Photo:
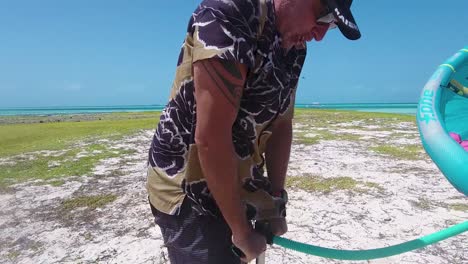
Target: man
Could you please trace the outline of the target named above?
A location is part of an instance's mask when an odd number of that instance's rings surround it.
[[[246,204],[251,203],[255,206],[255,200],[247,202],[246,186],[254,189],[249,192],[265,194],[269,197],[279,196],[283,191],[292,138],[292,122],[295,94],[298,80],[306,54],[305,42],[313,40],[320,41],[329,29],[337,26],[348,39],[358,39],[361,35],[349,10],[352,0],[204,0],[195,11],[190,20],[186,37],[180,55],[170,100],[162,113],[154,136],[149,155],[148,178],[147,188],[155,221],[160,227],[172,263],[240,263],[240,259],[230,251],[233,244],[245,254],[241,261],[250,261],[266,250],[265,237],[255,231],[246,215]],[[269,218],[272,231],[275,235],[283,235],[287,230],[284,214]],[[263,177],[265,164],[268,177]]]

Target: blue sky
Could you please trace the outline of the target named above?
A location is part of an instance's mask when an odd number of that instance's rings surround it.
[[[169,95],[178,55],[185,33],[189,17],[199,2],[195,0],[141,0],[137,1],[105,0],[86,0],[74,1],[52,0],[21,0],[9,1],[0,1],[0,107],[41,106],[165,104]],[[338,30],[330,31],[323,41],[308,43],[308,55],[299,85],[297,103],[310,103],[417,102],[421,90],[438,65],[468,43],[468,0],[442,1],[438,0],[416,1],[401,0],[387,1],[371,1],[355,0],[352,10],[364,37],[354,42],[345,39]]]

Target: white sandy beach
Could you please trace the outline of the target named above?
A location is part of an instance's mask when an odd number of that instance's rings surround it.
[[[289,173],[290,177],[312,175],[324,178],[349,177],[362,184],[360,191],[343,189],[326,192],[310,192],[297,188],[289,188],[288,220],[289,230],[285,237],[310,244],[341,249],[366,249],[383,247],[408,241],[468,220],[468,210],[455,210],[449,205],[458,204],[468,205],[468,199],[454,189],[425,154],[421,153],[421,159],[401,160],[370,151],[369,147],[385,143],[397,145],[419,144],[417,129],[413,123],[403,122],[396,124],[392,131],[379,131],[379,123],[362,129],[355,129],[359,123],[341,123],[331,129],[337,134],[344,132],[360,136],[360,141],[325,140],[313,145],[300,144],[296,142],[293,146]],[[147,201],[145,186],[146,157],[153,130],[147,130],[120,141],[115,147],[138,150],[136,154],[102,161],[94,170],[92,174],[85,177],[69,177],[64,185],[54,186],[33,181],[12,186],[9,191],[0,194],[0,263],[168,263],[159,229],[154,225]],[[339,261],[312,256],[275,246],[269,247],[266,254],[267,263],[431,263],[468,264],[468,234],[464,233],[429,247],[389,258],[366,261]],[[93,210],[80,209],[64,214],[60,209],[61,203],[70,197],[96,194],[116,194],[118,198],[104,207]],[[295,124],[295,132],[308,131],[305,125]]]

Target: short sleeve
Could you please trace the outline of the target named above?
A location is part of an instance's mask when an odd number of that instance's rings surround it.
[[[222,59],[235,61],[246,65],[249,67],[253,67],[255,63],[256,38],[259,25],[258,1],[253,0],[249,1],[225,1],[205,0],[195,12],[193,15],[192,34],[193,38],[193,62],[204,59],[216,57]]]

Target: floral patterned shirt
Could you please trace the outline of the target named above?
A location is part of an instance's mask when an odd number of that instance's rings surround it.
[[[172,86],[170,99],[162,113],[153,138],[149,154],[147,187],[150,201],[155,208],[167,214],[177,214],[183,199],[187,196],[195,202],[204,213],[216,215],[219,211],[207,186],[199,162],[194,137],[196,125],[196,106],[192,68],[194,62],[209,58],[217,58],[241,63],[248,66],[247,78],[240,103],[240,108],[232,129],[232,141],[239,160],[239,178],[263,179],[264,154],[268,139],[271,135],[270,126],[278,116],[292,110],[294,103],[294,95],[298,80],[305,58],[306,50],[293,48],[286,52],[281,46],[281,38],[276,28],[273,0],[204,0],[194,12],[189,22],[187,34],[180,53],[174,82]]]

